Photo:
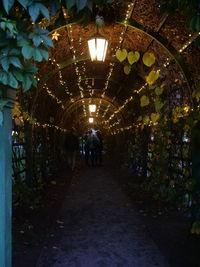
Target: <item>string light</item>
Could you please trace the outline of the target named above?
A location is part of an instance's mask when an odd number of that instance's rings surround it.
[[[110,108],[110,104],[109,104],[103,114],[102,117],[103,119],[105,117],[107,113]]]
[[[80,95],[82,99],[84,98],[83,87],[81,86],[82,78],[82,74],[84,77],[86,69],[85,66],[86,63],[84,62],[82,66],[79,69],[77,62],[74,62],[75,70],[75,74],[76,72],[78,83],[77,81],[78,88],[79,86]],[[72,25],[68,25],[67,27],[68,35],[70,46],[70,50],[72,54],[72,57],[75,61],[76,57],[76,51],[74,45],[74,40],[72,36]],[[83,106],[83,111],[85,117],[86,115],[86,110],[85,101],[83,100],[82,102]],[[82,40],[80,37],[79,42],[80,46],[82,46]]]
[[[106,79],[102,95],[102,98],[104,98],[105,94],[105,92],[108,88],[109,85],[109,81],[112,75],[114,69],[115,63],[111,62],[110,65],[110,69]],[[114,51],[113,57],[115,57],[116,52],[121,46],[124,39],[124,35],[125,35],[127,29],[127,25],[126,24],[122,31],[119,37],[119,39],[118,43],[115,48]],[[131,16],[133,11],[134,3],[129,3],[128,6],[125,17],[125,23],[127,23],[127,21]]]
[[[49,59],[50,63],[58,69],[59,79],[59,81],[60,85],[65,87],[65,93],[69,96],[71,101],[73,102],[73,97],[72,99],[73,95],[72,92],[70,92],[68,87],[66,83],[63,79],[62,74],[60,67],[60,66],[57,62],[56,64],[56,60],[51,57]]]
[[[59,99],[51,92],[46,83],[45,83],[43,87],[43,88],[47,93],[47,94],[53,98],[57,103],[57,104],[61,105],[61,107],[64,111],[65,108],[61,100]]]
[[[27,121],[35,127],[50,128],[56,128],[54,129],[59,130],[64,132],[68,131],[64,128],[62,128],[56,125],[47,123],[42,123],[38,122],[36,118],[34,118],[27,112],[22,112],[21,115],[22,113],[22,118],[24,122],[26,120]]]
[[[183,45],[178,51],[180,53],[182,53],[187,47],[191,45],[191,44],[195,39],[199,37],[200,33],[200,32],[198,32],[192,35],[190,33],[189,36],[190,37],[188,41],[186,41]]]

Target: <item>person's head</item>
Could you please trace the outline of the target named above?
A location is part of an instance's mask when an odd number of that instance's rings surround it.
[[[92,135],[92,130],[89,130],[88,133],[88,135]]]

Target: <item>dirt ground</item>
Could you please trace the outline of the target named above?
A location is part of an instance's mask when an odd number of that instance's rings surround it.
[[[120,167],[113,163],[109,163],[101,167],[110,172],[115,178],[120,187],[129,200],[126,205],[132,205],[140,215],[146,231],[153,240],[167,260],[170,266],[175,267],[200,267],[200,258],[199,254],[200,248],[200,243],[198,239],[189,234],[190,221],[187,217],[182,215],[173,207],[167,207],[161,203],[154,201],[149,195],[142,191],[139,180],[135,178],[131,171]],[[28,208],[23,210],[18,210],[13,217],[13,234],[14,238],[13,263],[13,267],[35,267],[42,250],[49,234],[50,229],[58,228],[62,229],[63,226],[59,216],[59,212],[66,196],[70,191],[70,187],[73,183],[82,173],[85,167],[81,163],[72,175],[71,171],[64,170],[58,177],[56,184],[52,184],[46,188],[43,204],[39,209],[32,209]],[[95,168],[93,172],[95,173]]]

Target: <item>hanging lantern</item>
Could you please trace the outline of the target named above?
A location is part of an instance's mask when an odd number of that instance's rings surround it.
[[[94,118],[90,117],[89,119],[89,123],[93,123],[94,122]]]
[[[96,110],[96,105],[94,104],[90,104],[89,107],[89,111],[91,112],[95,112]]]
[[[102,61],[102,63],[105,59],[106,54],[108,45],[108,41],[102,36],[98,33],[98,26],[97,29],[97,33],[94,37],[89,40],[88,39],[88,44],[90,55],[92,61]]]

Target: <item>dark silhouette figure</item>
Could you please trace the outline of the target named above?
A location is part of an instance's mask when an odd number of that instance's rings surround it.
[[[89,156],[90,152],[89,145],[88,141],[89,131],[87,131],[84,136],[84,147],[85,157],[85,161],[86,165],[89,165]]]
[[[76,158],[76,153],[79,149],[79,140],[78,136],[77,136],[74,128],[71,128],[69,132],[66,134],[65,141],[65,147],[67,156],[67,160],[68,166],[72,169],[70,170],[74,170],[75,166]]]
[[[97,136],[99,140],[99,145],[97,149],[97,164],[102,165],[102,159],[103,145],[103,140],[102,135],[99,129],[96,133]]]
[[[89,149],[90,156],[90,160],[92,165],[93,166],[97,165],[97,154],[98,148],[100,143],[98,137],[94,134],[93,133],[91,129],[89,132],[88,130],[88,136],[86,144]]]

